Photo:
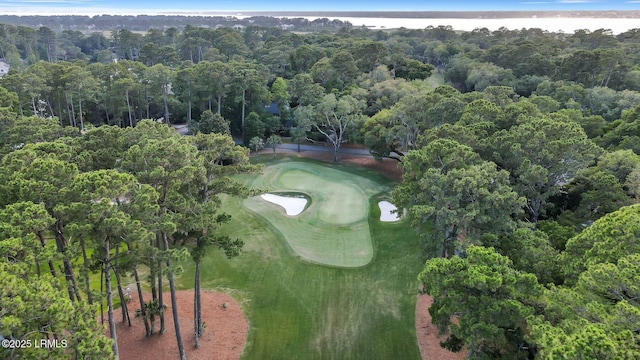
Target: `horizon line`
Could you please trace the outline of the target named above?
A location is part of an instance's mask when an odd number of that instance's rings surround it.
[[[637,13],[640,19],[640,10],[621,10],[617,9],[603,10],[533,10],[529,9],[517,10],[316,10],[218,10],[171,10],[129,9],[122,11],[106,8],[99,9],[83,7],[71,7],[63,9],[55,8],[65,13],[51,13],[45,14],[32,12],[26,9],[17,9],[13,12],[0,13],[0,16],[40,16],[44,17],[59,16],[89,16],[89,17],[106,15],[119,16],[165,16],[169,15],[176,16],[214,16],[218,15],[227,16],[247,16],[268,14],[272,17],[281,16],[316,16],[327,15],[347,17],[367,17],[365,16],[353,16],[353,14],[371,15],[376,14],[401,15],[414,15],[405,17],[409,18],[414,17],[418,14],[454,14],[487,13],[542,13],[571,14],[580,13],[584,14],[621,13]],[[80,11],[83,13],[74,13]],[[52,10],[54,8],[46,8]]]

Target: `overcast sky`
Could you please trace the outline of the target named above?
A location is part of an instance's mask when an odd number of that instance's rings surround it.
[[[459,11],[542,10],[640,10],[640,0],[603,0],[599,1],[581,0],[525,0],[521,1],[493,0],[461,0],[457,1],[429,0],[405,0],[401,1],[385,0],[223,0],[212,0],[99,0],[0,0],[0,14],[29,14],[33,15],[66,14],[151,14],[167,13],[258,10],[275,11],[357,11]]]

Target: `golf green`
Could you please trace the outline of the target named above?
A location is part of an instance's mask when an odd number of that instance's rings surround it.
[[[290,175],[304,175],[304,181],[327,182],[362,190],[368,200],[365,211],[369,224],[357,224],[369,229],[371,242],[375,250],[373,258],[367,265],[358,267],[328,266],[310,262],[295,253],[281,231],[263,214],[277,215],[277,221],[291,220],[292,227],[298,222],[328,225],[321,219],[300,221],[301,216],[320,204],[320,196],[330,196],[331,192],[325,189],[314,196],[302,214],[288,217],[282,207],[257,198],[246,200],[228,196],[222,196],[221,208],[231,216],[231,221],[220,229],[220,235],[242,239],[245,243],[241,255],[228,260],[223,251],[211,249],[201,261],[201,283],[203,289],[214,289],[231,294],[242,306],[250,322],[249,337],[242,356],[244,360],[278,360],[285,359],[318,360],[350,359],[355,360],[420,359],[415,329],[415,311],[418,282],[417,275],[424,266],[419,238],[406,221],[381,222],[378,202],[386,197],[395,183],[378,173],[352,165],[323,163],[308,159],[285,156],[274,159],[269,155],[251,159],[265,165],[263,174],[238,176],[238,180],[275,193],[294,192],[315,195],[317,189],[296,190],[298,181],[283,187],[282,180],[296,180]],[[190,258],[178,263],[184,271],[175,278],[179,289],[193,289],[194,264]],[[217,323],[208,323],[205,331],[215,331]],[[246,202],[260,207],[261,212],[248,209]],[[331,224],[331,228],[355,228],[352,222],[349,226]],[[355,255],[345,253],[346,260],[351,262]]]
[[[314,163],[297,161],[289,161],[267,166],[262,176],[253,179],[251,186],[269,192],[302,192],[311,199],[311,203],[301,214],[294,216],[287,216],[283,208],[258,197],[247,198],[242,205],[263,217],[280,232],[292,250],[306,261],[326,265],[342,267],[359,267],[368,264],[373,257],[373,251],[368,220],[369,214],[369,199],[376,194],[385,190],[381,185],[367,178],[348,172]]]

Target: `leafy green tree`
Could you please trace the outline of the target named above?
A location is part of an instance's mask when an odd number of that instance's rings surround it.
[[[564,186],[560,197],[566,205],[560,207],[561,213],[557,218],[558,221],[567,225],[572,225],[579,229],[583,227],[606,214],[610,213],[617,210],[621,207],[631,204],[631,200],[625,192],[622,185],[610,171],[602,171],[595,167],[592,167],[578,172],[573,180]]]
[[[49,62],[55,62],[57,59],[57,42],[56,35],[49,27],[43,26],[38,29],[38,35],[42,54],[40,56],[41,59],[44,59]]]
[[[230,123],[226,120],[218,113],[214,113],[209,110],[205,110],[202,114],[199,121],[192,121],[188,124],[189,130],[193,133],[201,133],[205,134],[216,133],[226,135],[231,135],[230,127]]]
[[[83,62],[77,62],[72,64],[62,63],[58,63],[63,66],[61,80],[64,85],[64,96],[70,110],[69,114],[70,120],[70,125],[78,127],[84,132],[84,119],[83,100],[92,100],[95,96],[97,89],[96,87],[97,81],[88,70]],[[77,102],[77,109],[74,107]]]
[[[55,221],[48,213],[42,204],[35,204],[29,201],[25,202],[18,202],[8,205],[0,211],[0,218],[4,219],[0,226],[0,239],[7,239],[14,238],[7,242],[7,247],[4,256],[11,259],[14,264],[23,266],[23,269],[28,276],[35,264],[37,278],[41,277],[41,263],[47,261],[51,276],[56,277],[56,271],[53,263],[56,259],[56,252],[54,248],[46,245],[43,234],[52,226]]]
[[[497,253],[494,249],[475,246],[471,246],[467,250],[465,258],[455,256],[449,259],[437,258],[428,260],[423,270],[418,277],[424,286],[424,292],[434,297],[434,303],[429,309],[433,322],[447,338],[441,345],[456,352],[465,347],[469,359],[503,358],[514,358],[520,355],[526,356],[525,348],[532,346],[527,340],[526,318],[537,313],[535,305],[542,292],[542,287],[538,284],[534,275],[520,272],[513,269],[510,259]]]
[[[261,105],[263,99],[268,97],[266,73],[263,68],[254,64],[246,62],[230,62],[233,76],[233,83],[236,91],[236,100],[241,104],[241,130],[244,135],[245,127],[245,116],[247,103],[254,106]]]
[[[359,72],[356,62],[351,53],[345,50],[335,52],[329,61],[330,66],[333,68],[336,84],[341,91],[355,79]]]
[[[122,58],[129,60],[133,60],[139,56],[139,51],[142,46],[143,39],[141,34],[137,34],[125,28],[117,30],[113,30],[111,35],[117,54]]]
[[[540,220],[537,224],[536,228],[541,231],[548,235],[549,241],[555,250],[564,251],[567,241],[571,238],[577,234],[576,230],[574,226],[564,226],[560,224],[554,220]]]
[[[18,94],[20,103],[19,105],[20,115],[24,114],[23,110],[30,109],[34,116],[43,116],[48,113],[52,116],[56,116],[53,110],[50,96],[53,89],[51,74],[52,72],[51,65],[43,62],[39,62],[28,67],[28,71],[24,70],[9,73],[2,78],[4,84],[6,84],[7,89]],[[43,102],[46,103],[46,107],[43,106]]]
[[[494,64],[488,63],[480,63],[478,64],[473,64],[469,70],[465,83],[468,89],[473,89],[476,91],[481,91],[492,85],[507,85],[505,86],[513,85],[515,78],[511,70],[503,68]]]
[[[395,69],[395,76],[401,78],[408,80],[413,80],[417,79],[422,80],[429,78],[432,74],[434,70],[433,66],[429,64],[425,64],[417,60],[413,59],[407,59],[405,58],[400,61]]]
[[[0,133],[0,154],[5,154],[13,150],[21,148],[29,143],[36,143],[52,141],[67,136],[77,136],[79,133],[77,129],[66,127],[62,128],[56,119],[47,119],[35,116],[25,117],[20,116],[14,119],[8,119],[4,120],[5,124],[2,133]]]
[[[386,67],[381,65],[371,72],[360,77],[358,85],[361,89],[354,88],[351,92],[351,95],[359,99],[366,100],[367,107],[364,113],[371,117],[381,110],[389,108],[400,101],[405,97],[419,92],[419,90],[415,85],[401,78],[393,78],[390,72]]]
[[[180,101],[187,103],[187,117],[186,119],[187,123],[192,121],[193,104],[197,97],[196,81],[197,75],[195,66],[190,62],[184,62],[179,70],[176,71],[174,79],[172,83],[172,90]]]
[[[225,55],[228,62],[235,55],[239,55],[241,56],[247,53],[248,49],[241,34],[235,31],[227,31],[224,35],[218,37],[214,43],[215,47],[219,49],[221,53]],[[223,28],[218,30],[225,29]]]
[[[581,125],[587,136],[595,141],[598,137],[603,135],[607,122],[599,115],[592,115],[586,116],[581,110],[575,109],[561,109],[548,115],[560,119],[567,119],[575,122]]]
[[[573,81],[584,84],[586,88],[596,86],[607,87],[611,79],[621,70],[624,56],[619,50],[607,49],[596,49],[594,50],[579,50],[564,58],[557,73],[557,77],[564,80]]]
[[[640,244],[637,240],[640,224],[640,204],[624,207],[595,221],[593,225],[585,229],[566,243],[566,250],[562,255],[561,261],[564,270],[567,283],[573,284],[581,273],[586,270],[588,266],[601,263],[616,263],[618,259],[630,254],[640,253]]]
[[[545,80],[538,85],[535,91],[535,95],[546,96],[550,96],[561,104],[564,108],[573,109],[580,109],[581,104],[585,104],[586,90],[582,84],[564,81],[555,81]]]
[[[485,239],[485,246],[490,245],[494,246],[500,254],[508,257],[513,263],[513,268],[524,273],[534,274],[540,284],[555,284],[562,283],[563,279],[563,274],[559,260],[559,251],[553,247],[548,235],[544,232],[538,229],[534,230],[529,228],[518,228],[513,232],[496,238],[495,242]]]
[[[130,174],[120,173],[115,170],[99,170],[94,172],[83,173],[76,176],[70,190],[76,200],[68,206],[58,205],[55,210],[60,213],[72,214],[76,219],[72,232],[81,237],[88,236],[95,244],[93,255],[100,263],[104,274],[110,336],[113,340],[113,352],[118,357],[117,336],[113,314],[114,309],[111,276],[112,272],[116,274],[121,270],[117,268],[118,260],[118,247],[122,245],[123,239],[136,236],[146,237],[145,241],[149,241],[150,232],[143,228],[140,223],[133,222],[129,215],[123,212],[119,205],[123,202],[130,201],[132,192],[137,186],[137,180]],[[81,239],[83,248],[84,260],[87,260],[84,241]],[[126,300],[122,305],[126,315]],[[111,252],[115,249],[115,257]]]
[[[266,143],[269,144],[273,151],[273,155],[275,159],[276,149],[276,148],[278,144],[282,144],[282,140],[280,136],[276,135],[272,135],[267,139]]]
[[[179,52],[182,56],[182,60],[187,60],[192,62],[196,64],[204,60],[204,54],[206,50],[211,47],[211,42],[208,40],[197,35],[192,36],[189,33],[189,29],[185,29],[183,32],[184,39],[181,40],[179,46]]]
[[[233,81],[231,64],[223,63],[219,61],[214,62],[202,61],[197,64],[194,69],[195,74],[194,83],[196,90],[202,99],[207,101],[208,105],[208,110],[212,110],[212,103],[215,99],[217,106],[217,114],[221,113],[223,99],[230,94],[232,81]]]
[[[135,175],[141,183],[150,185],[158,192],[158,228],[156,232],[156,236],[162,256],[160,261],[164,260],[167,269],[171,298],[176,337],[181,358],[185,358],[179,322],[175,288],[174,272],[177,271],[171,263],[187,256],[186,249],[181,250],[169,250],[168,240],[177,230],[176,217],[187,210],[189,184],[201,182],[206,171],[203,165],[203,160],[198,154],[197,148],[188,143],[188,138],[172,136],[161,140],[150,139],[132,146],[125,154],[122,164],[123,169]],[[159,280],[158,292],[163,284]],[[158,273],[162,277],[162,271]]]
[[[34,203],[42,203],[50,215],[55,221],[48,230],[52,232],[54,241],[63,265],[63,269],[67,283],[69,298],[73,301],[80,301],[82,297],[77,286],[75,272],[72,265],[73,249],[67,226],[75,220],[56,210],[58,205],[68,203],[67,188],[78,173],[77,165],[63,160],[72,153],[71,146],[53,143],[44,143],[42,144],[30,144],[21,149],[10,153],[2,159],[2,168],[0,175],[2,182],[0,188],[1,202],[8,204],[20,201],[30,201]],[[37,235],[43,243],[44,231]]]
[[[288,82],[287,89],[291,97],[291,103],[305,106],[308,105],[314,105],[321,99],[324,94],[324,89],[321,85],[314,83],[313,78],[308,73],[300,73],[302,74],[297,74]]]
[[[515,191],[527,198],[526,210],[530,221],[536,223],[545,210],[545,205],[548,199],[559,191],[561,185],[567,183],[576,176],[578,171],[587,167],[601,151],[586,135],[578,123],[564,120],[554,120],[543,117],[521,118],[522,123],[507,130],[500,130],[493,135],[490,140],[494,160],[500,167],[510,172],[513,186]]]
[[[256,136],[252,138],[251,139],[249,143],[249,147],[253,149],[256,152],[264,148],[264,142],[262,138],[257,136]]]
[[[618,151],[608,152],[602,155],[598,160],[596,167],[600,170],[609,172],[623,185],[631,172],[640,165],[640,156],[629,150],[616,150]]]
[[[334,94],[324,95],[323,100],[315,106],[310,108],[313,117],[307,118],[311,123],[333,146],[334,161],[338,161],[338,151],[342,144],[346,141],[347,135],[352,129],[357,127],[363,118],[362,113],[363,103],[348,95],[338,98]]]
[[[389,129],[389,133],[384,137],[389,145],[397,142],[396,148],[401,151],[415,149],[418,147],[418,138],[420,134],[433,129],[437,129],[446,124],[454,123],[459,120],[465,107],[465,103],[459,99],[460,93],[450,86],[440,86],[430,92],[421,92],[404,97],[400,99],[397,105],[391,108],[393,114],[389,119],[390,121],[384,126]]]
[[[0,111],[8,111],[17,112],[19,103],[19,98],[17,94],[8,90],[0,85]]]
[[[26,273],[19,266],[2,259],[0,263],[0,281],[3,285],[0,289],[0,306],[3,310],[3,320],[0,326],[0,333],[3,339],[12,339],[30,341],[32,346],[20,349],[0,348],[0,357],[7,359],[26,359],[65,358],[70,356],[72,350],[73,355],[82,358],[117,359],[111,349],[112,342],[104,335],[104,331],[95,319],[95,310],[84,302],[73,302],[65,294],[64,285],[48,274],[38,278],[27,278]],[[41,340],[55,341],[63,346],[48,348],[45,353],[39,345]]]
[[[314,64],[324,56],[325,50],[319,46],[311,44],[305,44],[298,47],[289,55],[292,69],[300,74],[302,74],[309,71]]]
[[[247,149],[236,145],[231,137],[220,134],[197,134],[194,139],[194,143],[203,159],[206,170],[206,175],[203,182],[195,185],[197,189],[196,196],[192,198],[189,213],[178,222],[179,230],[173,237],[177,240],[189,241],[193,243],[191,254],[196,266],[194,281],[194,313],[195,347],[199,347],[199,339],[203,331],[203,325],[201,313],[202,303],[200,293],[200,264],[208,249],[213,246],[223,250],[229,259],[238,255],[243,245],[242,241],[217,234],[219,227],[230,220],[230,216],[221,212],[219,194],[224,194],[244,196],[248,194],[248,189],[230,177],[235,174],[257,171],[256,167],[249,164]]]
[[[358,40],[350,48],[354,59],[357,59],[356,64],[358,68],[361,72],[369,72],[371,71],[383,63],[389,52],[383,42],[367,40]]]
[[[137,91],[138,85],[132,77],[127,77],[123,76],[116,79],[113,84],[114,92],[120,94],[125,93],[123,98],[125,106],[126,104],[125,110],[128,116],[128,123],[129,127],[133,127],[137,123],[135,113],[133,108],[132,99],[133,94]]]
[[[255,137],[263,138],[265,131],[265,125],[262,121],[257,113],[252,112],[247,115],[246,120],[245,130],[243,134],[243,144],[249,144],[251,139]]]
[[[314,63],[309,72],[313,79],[315,81],[319,83],[326,89],[330,89],[333,81],[336,71],[331,64],[331,60],[327,57],[323,57]]]
[[[277,77],[274,81],[271,87],[271,90],[273,101],[277,104],[281,120],[283,118],[283,114],[289,109],[289,100],[290,96],[287,88],[287,84],[283,78]]]
[[[638,106],[632,110],[626,110],[622,112],[621,119],[617,120],[612,123],[607,125],[601,138],[597,139],[598,144],[607,149],[613,150],[616,149],[629,149],[633,151],[637,154],[640,154],[640,148],[639,144],[640,136],[640,106]]]
[[[625,186],[627,193],[634,197],[636,201],[640,199],[640,166],[638,166],[628,175],[625,182]]]
[[[173,70],[162,64],[157,64],[150,67],[145,70],[145,76],[148,80],[152,90],[151,94],[159,93],[161,98],[164,111],[164,121],[168,126],[171,122],[169,116],[170,116],[168,98],[171,84],[174,77]]]
[[[103,169],[115,169],[129,144],[126,143],[123,129],[116,126],[105,126],[107,125],[88,129],[82,136],[75,138],[74,146],[78,154],[77,163],[81,171],[87,171]]]
[[[400,208],[407,209],[407,216],[414,228],[423,238],[428,255],[435,256],[450,257],[457,253],[464,251],[468,244],[480,244],[483,237],[490,233],[498,235],[515,230],[516,224],[513,217],[519,214],[524,200],[511,190],[507,174],[504,170],[498,171],[494,163],[484,161],[468,147],[451,140],[437,140],[418,150],[411,150],[403,160],[404,175],[402,183],[393,190],[393,202]],[[426,230],[433,225],[433,231]]]
[[[401,156],[404,156],[404,150],[400,149],[402,145],[402,138],[394,134],[394,115],[392,111],[388,109],[384,109],[379,112],[365,121],[361,130],[363,134],[365,146],[369,149],[370,153],[376,158],[381,159],[386,157],[401,161]]]
[[[292,141],[297,144],[297,151],[300,152],[300,147],[301,143],[307,139],[307,127],[302,123],[300,121],[296,127],[291,128],[290,132],[291,138]]]
[[[582,322],[580,328],[575,332],[566,332],[560,328],[545,324],[532,327],[532,335],[535,339],[539,352],[538,358],[543,359],[633,359],[639,350],[636,345],[631,332],[626,332],[618,334],[610,334],[604,326],[591,323]]]
[[[589,266],[580,274],[576,283],[571,288],[563,287],[552,287],[545,292],[546,307],[544,315],[529,319],[531,335],[536,343],[539,357],[545,359],[557,358],[561,359],[584,358],[617,359],[633,359],[640,350],[638,340],[637,325],[640,314],[640,307],[637,301],[640,290],[637,285],[638,270],[640,266],[640,254],[634,253],[622,257],[613,263],[595,263]]]

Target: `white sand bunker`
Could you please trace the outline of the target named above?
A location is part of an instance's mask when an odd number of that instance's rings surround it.
[[[302,213],[305,208],[307,201],[308,200],[304,198],[283,196],[271,194],[264,194],[260,196],[265,200],[272,203],[276,204],[284,208],[287,215],[294,216]]]
[[[385,222],[394,222],[399,220],[399,218],[398,213],[393,211],[397,211],[397,207],[387,201],[380,201],[378,204],[379,207],[381,212],[380,219],[380,221]]]

